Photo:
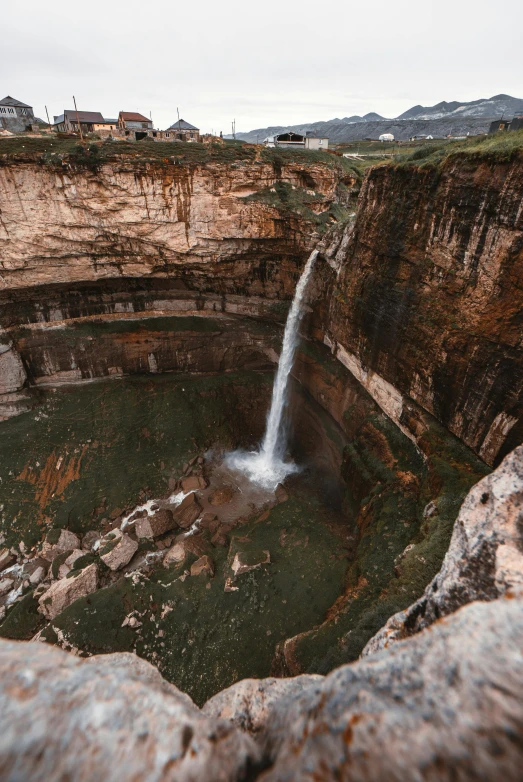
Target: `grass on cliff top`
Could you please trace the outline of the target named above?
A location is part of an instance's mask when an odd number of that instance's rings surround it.
[[[119,160],[139,163],[172,164],[199,164],[213,162],[236,163],[253,162],[260,153],[260,161],[271,163],[277,168],[291,163],[322,164],[349,174],[353,169],[350,162],[336,155],[317,151],[275,149],[265,149],[238,141],[227,140],[223,143],[207,144],[194,143],[141,141],[137,142],[88,140],[84,147],[76,139],[47,136],[39,138],[18,136],[0,139],[0,166],[16,162],[37,162],[49,165],[61,165],[62,160],[78,167],[95,170],[104,163]]]
[[[523,130],[511,132],[500,132],[491,135],[469,138],[461,141],[449,140],[424,145],[413,152],[404,156],[397,156],[394,162],[398,165],[411,165],[439,167],[452,158],[459,158],[473,162],[509,163],[517,159],[523,159]]]

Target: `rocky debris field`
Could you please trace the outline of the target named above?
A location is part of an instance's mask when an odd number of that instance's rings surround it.
[[[137,778],[149,780],[393,780],[399,782],[448,779],[521,780],[523,723],[523,604],[521,553],[522,547],[523,447],[518,448],[471,491],[456,522],[452,544],[441,570],[424,597],[426,622],[413,626],[424,612],[414,606],[403,614],[408,618],[401,639],[373,640],[362,659],[324,676],[241,681],[210,699],[201,710],[174,686],[166,683],[152,666],[127,653],[81,659],[45,645],[1,641],[0,664],[4,673],[0,682],[0,765],[5,779],[57,780],[66,777],[76,780]],[[491,555],[477,557],[472,568],[467,565],[483,541]],[[46,547],[47,555],[67,543],[61,534]],[[435,619],[436,605],[444,616]]]

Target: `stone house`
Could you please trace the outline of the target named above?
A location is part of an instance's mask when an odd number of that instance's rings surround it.
[[[178,141],[195,142],[199,142],[200,133],[199,129],[182,119],[180,119],[171,125],[163,134],[165,140]]]
[[[4,99],[0,100],[0,128],[8,130],[14,133],[37,129],[33,127],[36,123],[36,119],[34,115],[32,107],[7,95]]]
[[[150,134],[148,132],[153,130],[153,124],[152,120],[139,113],[133,112],[128,112],[120,111],[118,118],[118,129],[124,132],[124,136],[140,140]]]

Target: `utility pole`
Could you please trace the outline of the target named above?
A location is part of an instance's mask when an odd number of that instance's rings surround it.
[[[79,115],[75,98],[75,96],[73,96],[73,98],[75,109],[78,127],[80,135],[81,142],[85,147],[85,145],[81,128],[81,125],[79,119]]]
[[[48,112],[47,106],[45,106],[45,109],[48,121],[49,127],[51,127],[51,125]]]
[[[180,130],[180,119],[179,108],[177,107],[178,124],[178,130]]]
[[[235,118],[232,122],[232,135],[234,140],[236,140],[235,127],[236,123]]]

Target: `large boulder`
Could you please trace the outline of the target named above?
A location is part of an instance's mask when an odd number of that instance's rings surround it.
[[[147,515],[136,520],[135,527],[136,534],[138,538],[153,538],[158,537],[170,531],[178,526],[177,522],[174,520],[172,510],[165,508],[157,510],[153,515]]]
[[[194,522],[198,519],[201,513],[201,507],[194,493],[191,493],[183,499],[179,506],[177,506],[173,513],[174,519],[178,526],[183,529],[187,529],[191,527]]]
[[[50,588],[39,597],[39,610],[47,619],[53,619],[62,611],[70,605],[76,600],[93,592],[97,589],[98,583],[97,565],[94,562],[75,574],[71,574],[60,580],[53,583]]]
[[[58,556],[68,551],[80,548],[80,541],[78,536],[74,533],[68,530],[62,529],[51,529],[47,534],[42,547],[41,556],[48,561],[52,561]]]
[[[422,597],[407,609],[392,616],[385,625],[368,643],[362,655],[370,654],[418,632],[442,617],[454,612],[459,607],[475,600],[493,600],[503,595],[514,586],[523,585],[523,445],[508,455],[497,469],[474,486],[464,501],[455,524],[449,548],[439,572],[427,587]]]
[[[464,607],[420,633],[381,652],[340,668],[294,697],[278,699],[267,715],[262,740],[266,760],[273,768],[258,778],[264,782],[287,782],[291,780],[364,781],[418,782],[422,780],[471,780],[519,782],[523,762],[523,598],[512,593],[512,599],[502,598],[493,602],[477,602]]]
[[[114,538],[106,542],[100,549],[100,558],[112,571],[116,571],[128,564],[138,549],[138,543],[128,535],[118,530],[114,532]]]
[[[227,719],[240,728],[252,734],[258,733],[266,728],[270,711],[280,699],[288,699],[303,693],[305,689],[324,680],[323,676],[313,674],[311,675],[302,675],[290,678],[245,679],[220,692],[207,701],[202,709],[203,713],[210,717]]]
[[[206,488],[208,484],[206,480],[201,476],[194,475],[189,477],[182,479],[181,484],[181,490],[185,493],[201,490]]]
[[[255,770],[260,753],[252,740],[226,721],[211,720],[204,716],[187,696],[165,681],[154,667],[131,654],[121,653],[82,660],[49,645],[11,642],[0,640],[0,765],[2,779],[47,782],[59,780],[119,782],[132,779],[153,782],[214,782],[245,779]]]

